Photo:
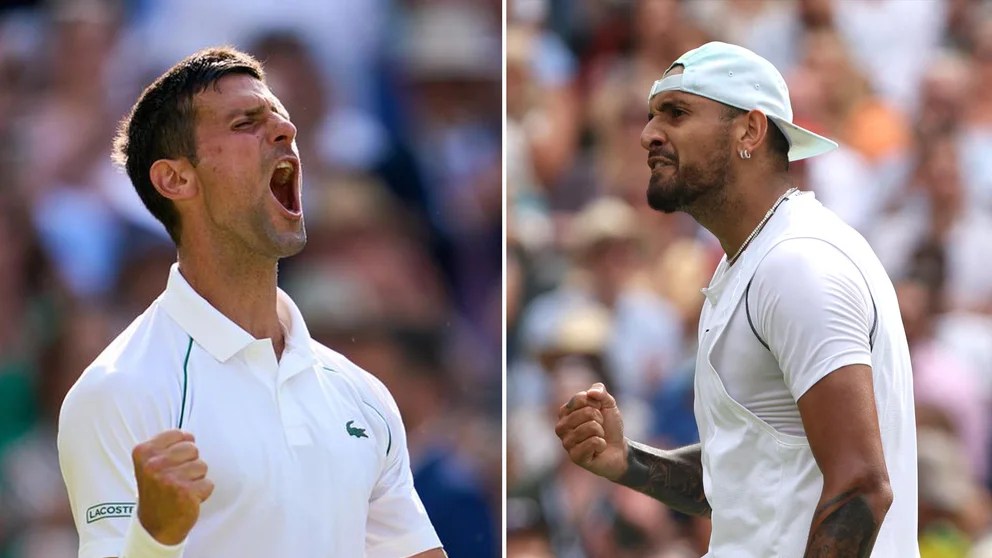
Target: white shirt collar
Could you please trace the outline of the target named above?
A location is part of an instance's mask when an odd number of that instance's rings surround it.
[[[214,307],[190,286],[179,270],[178,264],[173,264],[170,270],[167,286],[161,298],[161,303],[166,312],[191,336],[196,343],[220,362],[225,362],[254,342],[255,338]],[[299,309],[284,291],[277,289],[277,310],[280,320],[286,328],[286,352],[293,352],[311,360],[317,360],[310,347],[310,335]]]

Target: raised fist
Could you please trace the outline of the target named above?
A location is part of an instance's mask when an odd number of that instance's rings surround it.
[[[578,393],[559,409],[559,418],[555,430],[571,460],[582,467],[598,475],[614,481],[620,478],[627,470],[627,446],[623,433],[623,421],[615,400],[602,383],[596,383],[588,390]]]
[[[176,545],[184,540],[199,518],[200,505],[213,493],[214,485],[206,476],[208,466],[201,459],[192,434],[178,430],[170,430],[161,433],[149,440],[136,446],[132,453],[138,490],[138,517],[142,525],[149,534],[164,545]]]

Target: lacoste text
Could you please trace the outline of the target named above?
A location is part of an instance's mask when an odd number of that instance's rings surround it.
[[[103,503],[88,508],[86,514],[88,524],[106,518],[126,518],[131,516],[135,505],[134,503]]]

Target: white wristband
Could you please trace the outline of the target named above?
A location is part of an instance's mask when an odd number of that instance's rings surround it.
[[[154,539],[141,524],[139,518],[135,514],[131,519],[124,541],[124,547],[119,558],[182,558],[186,540],[176,545],[165,545]]]

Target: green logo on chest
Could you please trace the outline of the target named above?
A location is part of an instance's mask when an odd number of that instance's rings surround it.
[[[353,420],[346,423],[346,429],[349,435],[358,438],[369,438],[364,428],[353,427],[352,425],[354,422]]]

